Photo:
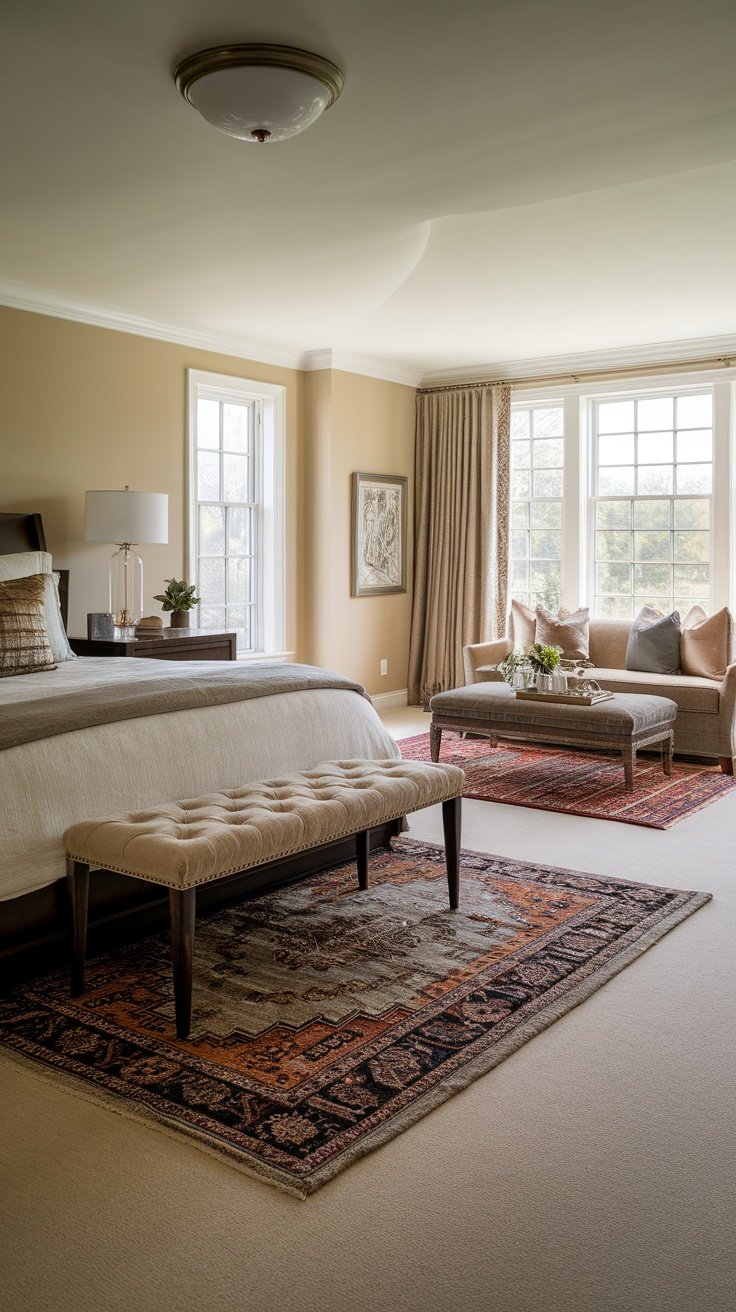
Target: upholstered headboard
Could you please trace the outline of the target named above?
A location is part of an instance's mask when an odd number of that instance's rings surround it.
[[[8,512],[0,512],[0,554],[10,554],[27,551],[46,551],[46,543],[41,514],[35,513]],[[59,578],[59,592],[62,617],[65,628],[67,627],[69,570],[58,570]]]

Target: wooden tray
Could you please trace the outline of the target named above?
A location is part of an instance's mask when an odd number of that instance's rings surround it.
[[[515,693],[516,698],[524,700],[536,700],[557,703],[574,704],[584,706],[592,705],[612,698],[614,694],[609,691],[602,691],[595,693],[574,694],[570,693],[551,693],[528,690],[520,690]]]

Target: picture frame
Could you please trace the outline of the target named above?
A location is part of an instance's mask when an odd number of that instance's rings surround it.
[[[404,593],[407,589],[407,477],[356,472],[352,476],[352,596],[358,597]]]
[[[113,615],[109,612],[102,613],[87,613],[87,636],[88,640],[111,640],[114,636],[114,632]]]

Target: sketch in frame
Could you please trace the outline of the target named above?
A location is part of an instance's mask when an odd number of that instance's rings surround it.
[[[352,596],[363,596],[406,592],[406,525],[407,477],[385,476],[354,472],[352,479],[353,529],[353,561]]]

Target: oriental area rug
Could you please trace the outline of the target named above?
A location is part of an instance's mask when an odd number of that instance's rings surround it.
[[[560,748],[532,747],[505,743],[494,749],[481,737],[464,738],[446,729],[442,736],[440,760],[460,766],[467,772],[464,797],[662,829],[666,829],[736,788],[736,778],[722,774],[718,766],[706,767],[674,761],[671,776],[664,776],[659,755],[638,756],[634,774],[634,793],[624,792],[624,773],[620,756],[606,756]],[[429,733],[401,740],[398,745],[405,760],[430,761]]]
[[[164,934],[88,962],[86,993],[71,1000],[66,973],[59,972],[17,990],[0,1003],[1,1050],[124,1114],[178,1130],[241,1169],[300,1197],[306,1197],[355,1160],[379,1147],[486,1072],[591,994],[705,902],[710,895],[656,887],[470,853],[462,855],[460,910],[449,911],[443,851],[435,847],[401,838],[371,856],[369,889],[359,892],[353,862],[200,918],[196,931],[192,1031],[187,1040],[175,1039],[168,937]]]

